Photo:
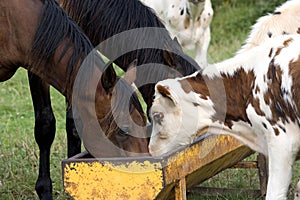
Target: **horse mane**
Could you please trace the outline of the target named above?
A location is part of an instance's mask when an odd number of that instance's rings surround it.
[[[160,34],[155,36],[160,42],[169,47],[170,52],[175,52],[173,59],[177,59],[177,62],[180,63],[181,71],[183,71],[183,75],[187,75],[195,71],[196,71],[195,66],[199,66],[194,61],[183,53],[182,49],[174,48],[174,42],[161,20],[155,15],[153,10],[142,3],[138,0],[132,0],[128,1],[120,0],[83,0],[85,1],[77,0],[60,0],[60,4],[66,11],[78,24],[85,32],[95,47],[105,40],[119,33],[132,29],[148,27],[154,27],[161,28]],[[139,49],[122,55],[113,61],[124,70],[136,57],[139,65],[147,63],[156,63],[165,64],[163,55],[164,50],[156,49]],[[142,42],[149,34],[153,39],[153,33],[144,33],[137,36],[135,43],[131,45],[139,46],[138,44]],[[114,55],[105,55],[110,59],[115,58]],[[121,41],[117,41],[119,47],[127,44],[119,45]],[[110,54],[114,54],[110,49]],[[186,56],[176,56],[184,54]],[[106,52],[99,50],[104,54]]]
[[[156,27],[165,28],[164,24],[160,20],[153,12],[150,8],[146,6],[137,0],[126,1],[122,0],[113,0],[115,1],[107,0],[87,0],[83,1],[77,0],[60,0],[62,8],[64,8],[70,17],[76,21],[80,27],[82,27],[89,38],[92,42],[94,46],[98,45],[102,41],[112,36],[112,33],[117,34],[130,29],[146,27]],[[125,9],[123,8],[130,8],[130,11]]]
[[[59,6],[54,0],[45,0],[42,12],[34,39],[32,48],[31,55],[33,59],[30,67],[35,70],[39,72],[39,66],[53,64],[53,60],[55,52],[57,49],[66,38],[68,38],[60,57],[61,60],[66,53],[69,48],[73,48],[71,56],[68,63],[68,81],[75,67],[79,67],[81,63],[77,63],[83,60],[89,53],[93,48],[93,47],[89,40],[77,25]]]

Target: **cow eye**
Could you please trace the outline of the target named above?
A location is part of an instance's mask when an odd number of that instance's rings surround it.
[[[154,121],[160,125],[161,125],[164,118],[164,114],[161,112],[154,112],[152,115],[152,117],[153,121]]]
[[[199,106],[199,104],[195,102],[193,102],[193,104],[195,107]]]

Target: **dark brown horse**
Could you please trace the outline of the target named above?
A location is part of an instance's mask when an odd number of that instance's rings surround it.
[[[105,65],[96,52],[92,50],[92,45],[78,27],[53,0],[26,0],[22,1],[14,0],[2,0],[0,6],[0,80],[5,81],[14,75],[20,65],[39,77],[41,90],[32,90],[34,102],[35,115],[37,119],[35,129],[42,132],[35,132],[35,137],[40,149],[40,164],[39,175],[36,185],[36,191],[41,199],[52,199],[52,186],[50,176],[49,163],[50,147],[55,136],[44,130],[51,128],[50,133],[55,131],[55,122],[52,112],[49,96],[49,87],[45,82],[53,86],[67,98],[68,102],[80,102],[81,104],[75,103],[76,114],[82,130],[83,136],[94,130],[90,123],[96,121],[107,136],[101,135],[101,132],[94,134],[97,140],[102,138],[105,142],[99,141],[99,149],[104,150],[104,156],[115,156],[130,155],[135,152],[148,153],[147,141],[144,129],[146,120],[136,95],[125,80],[117,78],[112,67]],[[88,77],[78,78],[78,74],[83,71]],[[91,59],[86,59],[84,71],[81,64],[88,55]],[[135,133],[123,135],[124,131]],[[100,82],[97,77],[93,75],[101,75]],[[119,119],[114,120],[116,114]],[[31,84],[31,89],[36,86]],[[91,116],[96,116],[95,121]],[[133,127],[133,122],[138,125]],[[107,153],[106,147],[110,148]],[[93,86],[94,90],[88,87]],[[79,82],[84,80],[89,82]],[[77,90],[84,89],[84,91]]]

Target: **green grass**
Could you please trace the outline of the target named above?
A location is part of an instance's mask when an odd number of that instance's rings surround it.
[[[28,84],[26,72],[24,69],[20,69],[12,79],[1,84],[0,94],[0,128],[1,126],[0,140],[0,199],[38,199],[34,189],[35,182],[37,177],[38,169],[38,147],[35,141],[33,132],[34,120],[33,109]],[[56,90],[52,89],[53,107],[57,121],[57,129],[56,138],[52,147],[51,164],[51,169],[54,191],[55,199],[65,199],[66,196],[63,190],[61,175],[61,160],[66,158],[66,137],[64,129],[65,113],[64,97],[57,92]]]
[[[38,148],[35,142],[33,132],[34,118],[32,105],[29,90],[26,72],[24,69],[20,69],[14,77],[10,80],[0,84],[0,199],[16,200],[23,199],[38,199],[34,189],[35,182],[37,177],[38,167]],[[251,26],[255,21],[259,17],[273,11],[275,7],[280,4],[284,0],[275,0],[271,1],[259,0],[212,0],[215,12],[211,28],[212,34],[211,45],[209,49],[209,62],[212,63],[220,61],[230,57],[236,52],[248,35]],[[57,121],[57,128],[55,141],[52,147],[51,160],[51,170],[53,185],[54,198],[59,200],[68,198],[63,189],[61,170],[61,161],[66,158],[65,110],[64,97],[55,90],[51,90],[54,111]],[[258,179],[256,170],[246,170],[228,169],[202,184],[203,186],[218,187],[251,188],[258,188]],[[214,197],[194,196],[188,198],[190,199],[220,199],[225,200],[252,199],[238,194]],[[298,162],[294,169],[295,172],[293,178],[292,187],[294,187],[300,175],[300,168]]]

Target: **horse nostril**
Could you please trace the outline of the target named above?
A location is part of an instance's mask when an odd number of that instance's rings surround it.
[[[154,116],[152,117],[154,121],[158,123],[160,126],[162,122],[164,117],[164,114],[160,112],[156,112],[152,115]]]

